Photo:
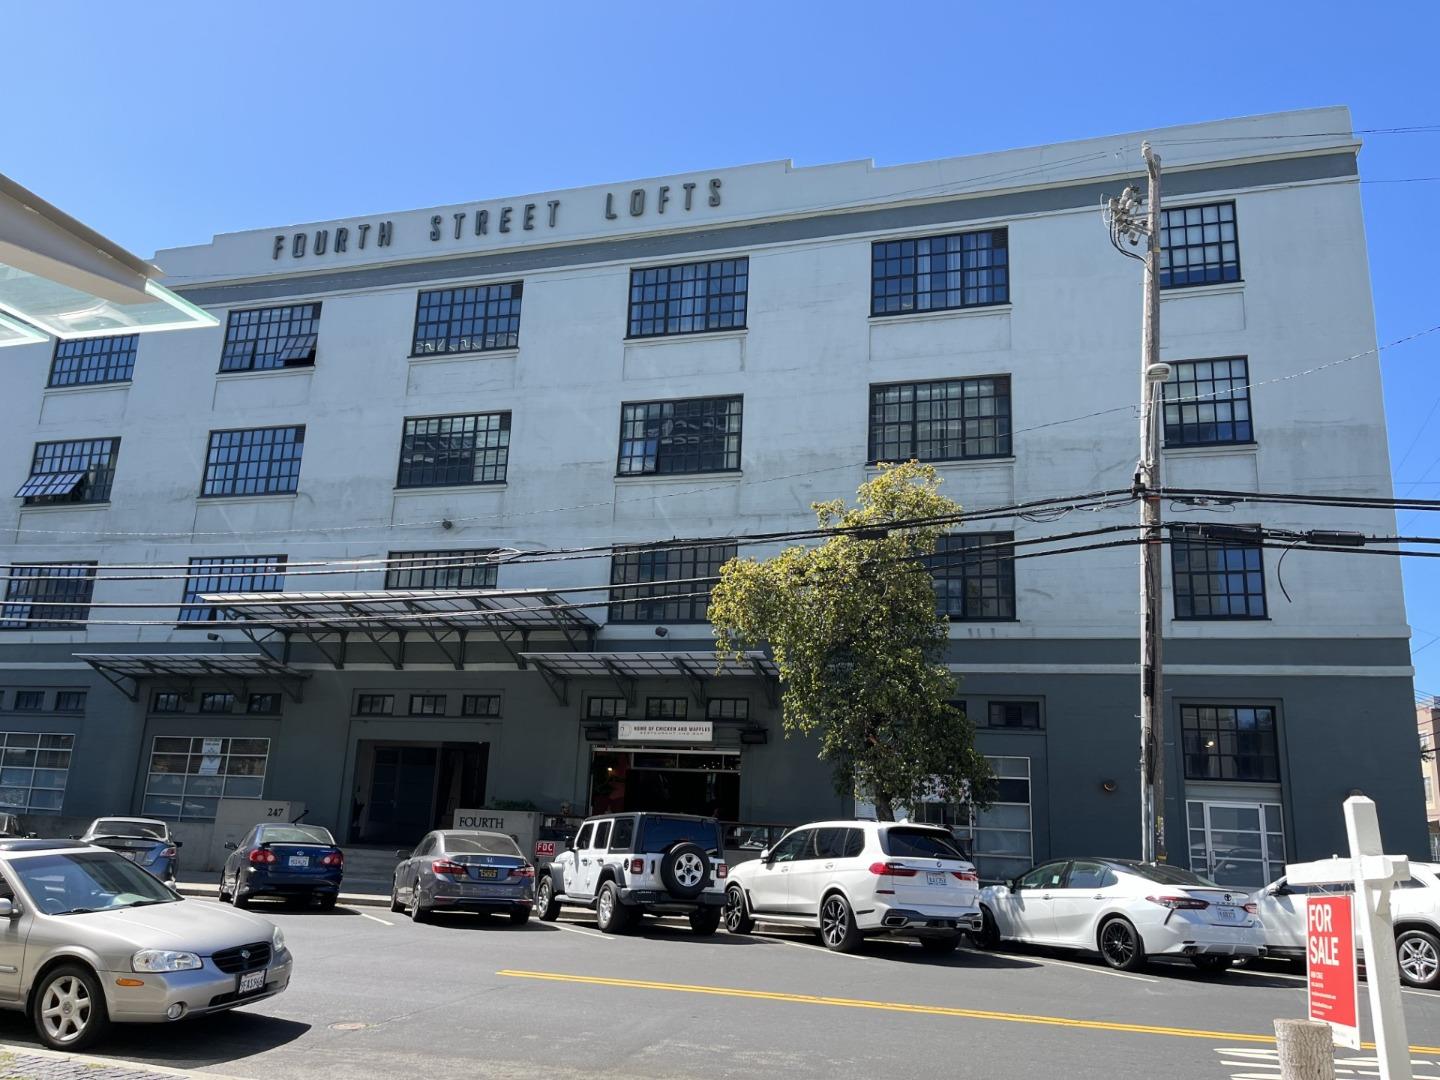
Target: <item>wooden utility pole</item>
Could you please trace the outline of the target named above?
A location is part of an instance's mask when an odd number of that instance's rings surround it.
[[[1330,1026],[1322,1022],[1296,1019],[1276,1019],[1274,1023],[1276,1034],[1278,1060],[1282,1080],[1335,1080],[1333,1041]]]

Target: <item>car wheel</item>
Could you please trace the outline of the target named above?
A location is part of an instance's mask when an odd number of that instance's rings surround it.
[[[318,900],[320,909],[324,911],[329,911],[334,910],[337,905],[338,899],[338,894],[332,893],[326,893],[319,896]]]
[[[861,934],[856,926],[853,911],[843,895],[835,893],[825,898],[820,909],[820,931],[822,943],[827,949],[839,952],[851,952],[857,949],[861,942]]]
[[[681,842],[673,846],[662,859],[660,868],[662,881],[673,895],[687,899],[696,898],[710,883],[711,871],[708,854],[704,848],[692,842]]]
[[[1209,955],[1199,955],[1191,957],[1192,964],[1201,972],[1207,974],[1218,974],[1222,973],[1231,967],[1233,962],[1232,957]]]
[[[560,905],[555,895],[553,879],[548,870],[539,881],[536,888],[535,910],[540,920],[548,922],[555,921],[558,916]]]
[[[223,872],[219,882],[218,891],[218,901],[221,903],[228,903],[230,899],[230,895],[225,888],[225,880]]]
[[[630,925],[630,912],[621,902],[618,886],[612,881],[607,881],[602,886],[597,898],[596,910],[598,927],[602,932],[614,934],[623,933]]]
[[[398,900],[398,881],[392,882],[392,890],[390,900],[390,911],[393,913],[403,913],[405,909],[403,904]]]
[[[109,1024],[103,993],[93,974],[86,968],[68,964],[53,969],[35,990],[32,1009],[32,1019],[39,1039],[52,1050],[77,1051],[90,1046],[102,1035]]]
[[[922,950],[929,954],[941,955],[952,953],[957,949],[960,942],[961,935],[957,933],[943,936],[926,936],[919,939]]]
[[[1413,929],[1404,931],[1397,936],[1397,954],[1402,982],[1412,987],[1431,989],[1440,987],[1440,937],[1428,931]]]
[[[689,914],[689,922],[693,932],[698,936],[709,936],[714,934],[718,928],[722,913],[720,907],[704,907]]]
[[[727,931],[734,934],[748,934],[754,929],[754,920],[749,916],[743,889],[738,885],[732,885],[727,889],[725,901],[724,914]]]
[[[238,875],[233,885],[233,890],[230,896],[230,901],[234,907],[243,909],[249,906],[249,896],[242,894]]]
[[[1133,925],[1125,918],[1115,917],[1108,920],[1099,928],[1098,941],[1100,954],[1107,965],[1118,970],[1133,971],[1143,968],[1146,960],[1142,942]]]
[[[982,928],[979,932],[972,931],[969,935],[973,943],[977,948],[988,951],[998,949],[1001,943],[1001,939],[998,929],[998,925],[993,914],[988,907],[981,906]]]
[[[418,877],[413,887],[410,906],[410,919],[416,923],[423,923],[429,920],[431,912],[422,905],[420,884]]]
[[[510,919],[513,925],[519,926],[523,926],[527,924],[531,916],[531,909],[527,907],[514,910],[510,913]]]

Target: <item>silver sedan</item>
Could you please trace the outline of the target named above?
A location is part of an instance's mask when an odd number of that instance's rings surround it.
[[[76,1051],[94,1043],[112,1022],[162,1022],[231,1009],[276,995],[288,986],[293,964],[280,930],[263,917],[201,901],[184,899],[142,869],[109,850],[75,841],[0,840],[0,1007],[28,1010],[39,1039],[52,1049]]]
[[[391,910],[398,913],[408,909],[412,920],[423,923],[434,911],[462,910],[483,913],[506,913],[517,926],[527,922],[532,911],[535,871],[512,837],[504,833],[483,831],[439,830],[427,834],[412,852],[398,851],[391,896]]]

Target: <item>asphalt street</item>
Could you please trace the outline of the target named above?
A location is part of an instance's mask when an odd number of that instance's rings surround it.
[[[253,1078],[536,1077],[690,1078],[777,1075],[795,1078],[1034,1075],[1037,1068],[1069,1078],[1155,1077],[1192,1080],[1275,1076],[1272,1019],[1305,1015],[1304,980],[1283,969],[1202,976],[1186,965],[1157,965],[1139,974],[1110,972],[1095,959],[1048,952],[959,953],[937,960],[906,941],[874,940],[858,955],[829,954],[801,931],[696,939],[683,921],[646,921],[641,932],[625,937],[602,936],[584,911],[516,930],[506,920],[457,915],[419,926],[385,909],[296,912],[254,905],[282,926],[296,959],[296,975],[287,994],[223,1016],[168,1025],[119,1028],[95,1053],[119,1061]],[[1440,1080],[1440,994],[1407,990],[1404,998],[1417,1078]],[[0,1012],[0,1043],[34,1045],[24,1018]],[[1362,1055],[1337,1059],[1346,1076],[1374,1075]]]

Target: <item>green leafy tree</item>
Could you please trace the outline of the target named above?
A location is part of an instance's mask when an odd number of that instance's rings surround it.
[[[832,534],[814,547],[790,547],[768,560],[734,559],[723,566],[708,608],[721,661],[766,644],[772,648],[784,687],[782,702],[784,732],[817,736],[821,758],[834,767],[838,791],[872,801],[882,819],[891,820],[896,806],[911,806],[926,798],[986,805],[993,792],[993,773],[973,743],[973,729],[962,712],[951,705],[956,680],[943,663],[948,624],[938,617],[927,557],[935,554],[939,537],[959,520],[961,505],[938,493],[941,481],[933,467],[913,462],[881,466],[880,474],[860,486],[856,506],[848,509],[843,500],[813,504],[822,531]]]

